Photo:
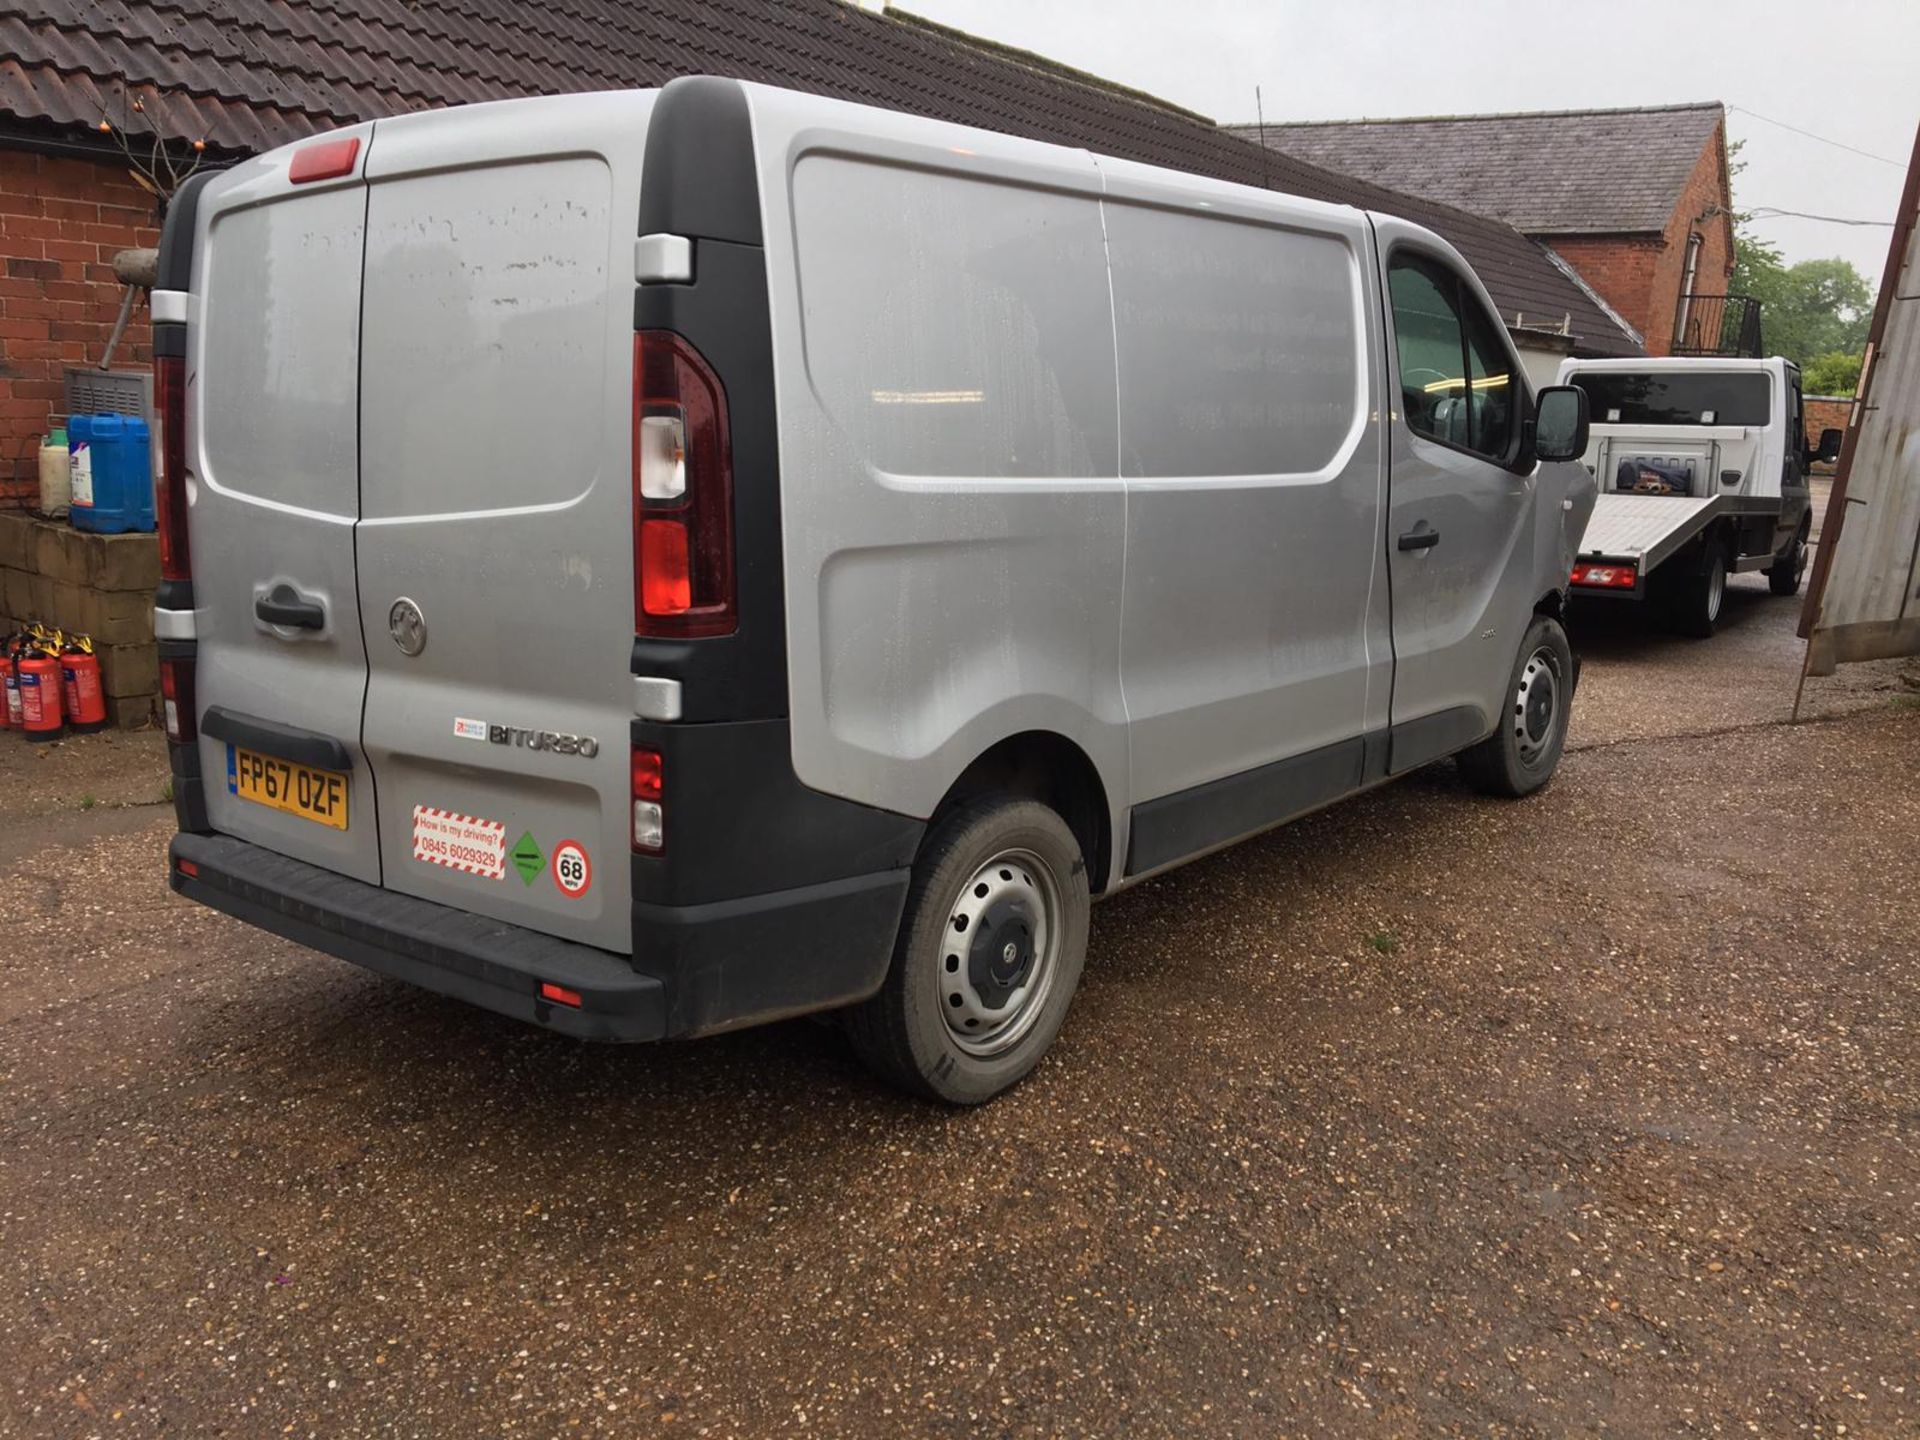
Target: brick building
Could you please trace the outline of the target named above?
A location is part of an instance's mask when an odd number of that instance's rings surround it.
[[[1317,198],[1403,214],[1446,235],[1473,264],[1533,360],[1546,367],[1561,353],[1636,354],[1638,341],[1537,245],[1504,221],[1262,151],[1202,117],[1066,67],[911,17],[829,0],[645,0],[603,12],[419,0],[404,6],[361,0],[292,6],[261,0],[127,0],[105,31],[93,0],[46,0],[25,10],[0,10],[0,506],[21,504],[33,491],[38,440],[60,408],[63,366],[99,357],[121,296],[107,263],[118,249],[155,243],[158,207],[131,177],[126,155],[97,129],[103,118],[124,125],[136,154],[158,133],[177,144],[203,140],[216,164],[339,125],[409,110],[524,95],[659,84],[680,73],[717,73],[851,99]],[[142,310],[115,363],[143,363],[150,352]]]
[[[109,146],[51,143],[53,136],[29,137],[0,135],[0,507],[21,504],[37,490],[37,450],[51,418],[63,411],[63,372],[68,365],[99,361],[121,304],[121,290],[110,264],[118,250],[157,245],[160,214],[155,198],[133,180],[124,157]],[[139,306],[114,357],[114,366],[144,366],[151,359],[144,306]]]
[[[1315,164],[1505,221],[1549,248],[1642,337],[1648,354],[1666,355],[1678,348],[1714,348],[1723,325],[1738,322],[1721,304],[1735,260],[1723,106],[1713,103],[1652,108],[1567,111],[1230,127],[1236,133]]]

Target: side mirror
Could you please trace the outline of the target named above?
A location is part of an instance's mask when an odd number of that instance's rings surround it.
[[[1822,430],[1818,446],[1811,458],[1815,461],[1831,463],[1838,459],[1843,443],[1843,433],[1841,429],[1829,427]]]
[[[1555,386],[1542,389],[1537,399],[1535,413],[1535,455],[1541,461],[1560,461],[1577,460],[1585,454],[1589,438],[1589,404],[1586,392],[1578,386]]]

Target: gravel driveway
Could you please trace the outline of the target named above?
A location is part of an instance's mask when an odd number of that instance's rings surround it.
[[[0,742],[0,1434],[661,1435],[1913,1434],[1920,1431],[1920,714],[1897,666],[1858,667],[1809,685],[1810,724],[1785,727],[1799,658],[1793,605],[1742,576],[1720,638],[1683,643],[1618,620],[1588,624],[1573,749],[1549,792],[1514,805],[1472,798],[1444,765],[1139,888],[1097,909],[1085,985],[1053,1058],[1005,1100],[971,1114],[936,1111],[877,1090],[827,1027],[801,1022],[695,1044],[589,1049],[387,982],[173,899],[164,886],[163,754],[152,736],[70,743],[44,758]]]

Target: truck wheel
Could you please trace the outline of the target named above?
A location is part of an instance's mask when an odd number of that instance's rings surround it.
[[[1809,530],[1809,524],[1804,521],[1788,548],[1778,556],[1773,566],[1767,571],[1771,593],[1777,596],[1792,596],[1799,591]]]
[[[1727,585],[1728,567],[1727,549],[1724,543],[1716,539],[1709,541],[1709,550],[1698,573],[1678,575],[1669,596],[1669,618],[1675,629],[1687,636],[1704,639],[1713,634],[1722,610]]]
[[[981,1104],[1027,1076],[1056,1036],[1077,986],[1087,946],[1090,900],[1086,866],[1075,835],[1057,813],[1039,802],[1005,794],[968,800],[934,822],[916,861],[890,970],[880,993],[846,1013],[846,1029],[855,1052],[879,1075],[909,1092],[956,1105]]]
[[[1509,698],[1498,728],[1490,737],[1458,755],[1459,766],[1468,783],[1484,794],[1515,798],[1540,790],[1553,776],[1564,747],[1573,693],[1574,660],[1565,630],[1556,619],[1536,615],[1521,644],[1507,693]]]

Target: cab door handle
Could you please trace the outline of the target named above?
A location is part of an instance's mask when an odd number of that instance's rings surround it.
[[[323,629],[325,624],[325,608],[320,602],[304,598],[290,585],[282,583],[275,586],[271,591],[256,598],[255,613],[259,619],[269,625],[316,630]]]
[[[1422,521],[1414,530],[1401,534],[1397,540],[1398,549],[1403,552],[1423,550],[1433,547],[1439,542],[1440,534]]]

